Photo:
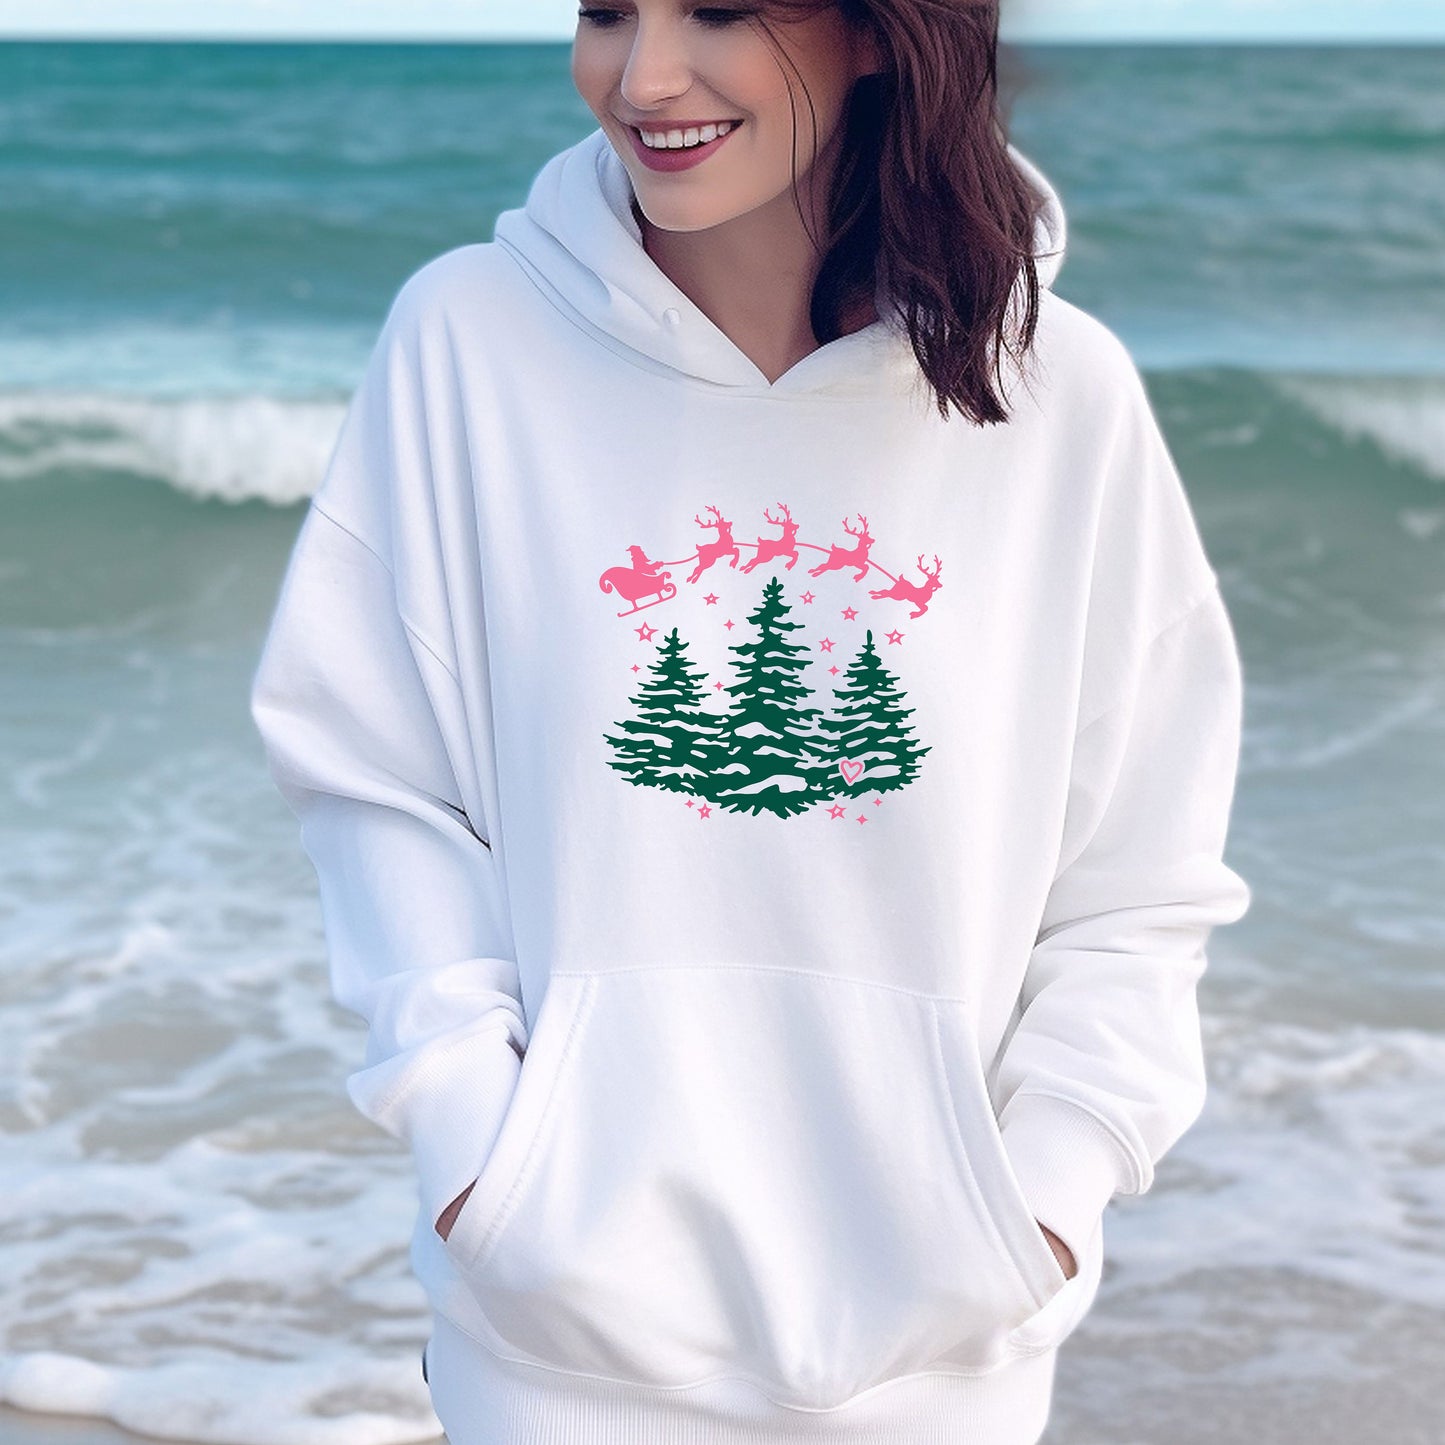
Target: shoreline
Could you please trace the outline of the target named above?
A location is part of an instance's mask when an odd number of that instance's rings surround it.
[[[176,1441],[161,1442],[160,1437],[134,1434],[109,1421],[76,1415],[26,1411],[0,1402],[0,1439],[7,1445],[185,1445]]]
[[[0,1401],[0,1441],[5,1445],[201,1445],[201,1443],[176,1438],[134,1433],[110,1421],[78,1415],[26,1411]],[[439,1445],[446,1445],[446,1436],[438,1435],[432,1439]]]

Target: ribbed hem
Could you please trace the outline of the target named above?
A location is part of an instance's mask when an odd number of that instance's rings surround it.
[[[1019,1091],[1009,1100],[1000,1117],[1002,1140],[1024,1195],[1036,1219],[1058,1235],[1080,1261],[1093,1230],[1113,1194],[1131,1185],[1133,1166],[1113,1132],[1086,1109],[1058,1096],[1032,1091]]]
[[[430,1398],[451,1445],[794,1445],[806,1439],[836,1445],[1036,1445],[1048,1422],[1058,1350],[1022,1356],[986,1375],[916,1374],[880,1385],[846,1405],[824,1411],[779,1406],[746,1382],[726,1379],[694,1387],[667,1389],[625,1384],[504,1359],[435,1309],[427,1355]]]

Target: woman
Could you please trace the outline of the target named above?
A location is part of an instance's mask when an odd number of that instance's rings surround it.
[[[1241,667],[1218,585],[1136,369],[1115,335],[1049,289],[1062,259],[1064,216],[1049,182],[1003,138],[995,101],[996,5],[956,0],[878,0],[700,9],[666,0],[622,0],[580,11],[572,75],[599,128],[549,161],[488,243],[465,244],[425,264],[399,290],[294,549],[252,693],[253,714],[318,876],[336,999],[368,1022],[366,1062],[347,1082],[359,1110],[412,1148],[422,1199],[410,1258],[434,1311],[425,1372],[451,1442],[1036,1442],[1046,1425],[1058,1349],[1091,1307],[1101,1277],[1105,1204],[1149,1189],[1157,1163],[1201,1110],[1205,1084],[1195,990],[1210,929],[1243,915],[1250,890],[1222,861],[1240,740]]]

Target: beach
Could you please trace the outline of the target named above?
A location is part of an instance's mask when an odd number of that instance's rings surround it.
[[[10,786],[0,828],[0,1143],[0,1439],[8,1445],[136,1445],[114,1422],[199,1445],[400,1445],[439,1437],[418,1366],[428,1315],[406,1253],[417,1201],[410,1159],[355,1112],[343,1087],[366,1047],[362,1024],[331,1001],[315,878],[250,725],[247,690],[293,539],[393,295],[414,269],[453,246],[485,241],[546,158],[593,128],[569,81],[567,46],[53,44],[0,44],[0,165],[7,182],[0,301],[0,744]],[[1203,1115],[1164,1160],[1151,1191],[1110,1205],[1098,1302],[1062,1351],[1048,1445],[1435,1444],[1440,1411],[1426,1387],[1445,1348],[1445,1182],[1437,1133],[1445,1054],[1441,843],[1445,830],[1445,281],[1441,49],[1029,46],[1013,138],[1061,192],[1070,249],[1055,291],[1116,330],[1140,365],[1236,625],[1245,675],[1244,748],[1227,860],[1254,888],[1250,915],[1212,944],[1200,996],[1210,1093]]]
[[[60,1415],[40,1415],[0,1406],[0,1439],[8,1445],[148,1445],[155,1437],[137,1436],[104,1422]]]

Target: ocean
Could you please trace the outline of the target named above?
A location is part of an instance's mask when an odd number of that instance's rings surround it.
[[[400,1445],[440,1434],[418,1367],[428,1316],[405,1253],[416,1199],[409,1158],[351,1107],[342,1080],[361,1061],[363,1025],[330,1002],[314,875],[265,768],[245,698],[289,547],[391,296],[430,256],[490,234],[545,159],[595,125],[569,82],[567,45],[7,43],[0,47],[0,748],[7,783],[0,823],[0,1437],[29,1441],[44,1415],[215,1445]],[[1031,46],[1018,50],[1010,133],[1062,192],[1071,248],[1055,289],[1117,330],[1141,365],[1234,617],[1247,677],[1243,758],[1228,859],[1254,886],[1251,913],[1213,941],[1201,995],[1211,1094],[1146,1197],[1116,1199],[1105,1220],[1108,1260],[1097,1305],[1062,1353],[1048,1445],[1437,1444],[1445,1435],[1445,1141],[1445,266],[1445,51],[1420,48]]]

